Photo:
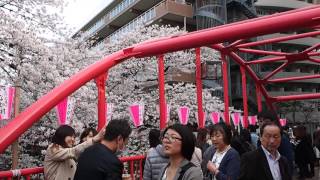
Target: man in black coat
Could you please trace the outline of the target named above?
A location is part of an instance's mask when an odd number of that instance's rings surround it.
[[[290,142],[289,135],[288,137],[285,133],[281,132],[281,142],[279,147],[278,150],[281,155],[287,159],[289,166],[289,172],[291,176],[293,175],[294,165],[294,150],[291,143]],[[258,113],[258,119],[260,128],[261,130],[261,126],[266,122],[270,122],[271,121],[280,124],[280,123],[276,115],[276,114],[273,113],[269,111],[264,110],[264,111]],[[261,144],[260,140],[259,139],[257,145],[259,148]]]
[[[289,166],[287,161],[285,157],[281,156],[277,149],[280,145],[281,141],[281,128],[278,123],[272,122],[267,122],[262,125],[260,130],[261,138],[260,137],[261,142],[261,146],[257,150],[246,153],[241,157],[240,176],[239,180],[291,180],[291,177],[289,173]]]
[[[75,175],[74,180],[86,180],[90,179],[97,180],[122,180],[123,165],[120,161],[115,154],[117,151],[122,149],[127,144],[131,129],[127,120],[111,120],[107,126],[104,138],[101,142],[94,145],[86,149],[79,157],[78,162],[77,169]]]

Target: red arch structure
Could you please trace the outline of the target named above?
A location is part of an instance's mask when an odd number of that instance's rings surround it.
[[[229,107],[227,70],[227,56],[232,58],[235,62],[239,64],[242,74],[244,110],[244,114],[245,120],[248,114],[247,105],[246,85],[244,86],[246,79],[246,73],[251,77],[256,84],[258,94],[257,99],[258,109],[261,110],[261,98],[259,94],[262,94],[270,108],[273,109],[273,103],[282,101],[299,100],[320,98],[320,93],[316,93],[286,96],[271,97],[264,86],[269,83],[277,83],[298,80],[320,78],[319,74],[307,76],[274,79],[270,79],[289,64],[299,61],[306,60],[316,63],[320,63],[319,43],[301,52],[295,53],[287,53],[254,49],[255,46],[288,41],[290,40],[320,35],[320,6],[312,6],[312,7],[291,11],[235,23],[225,25],[209,29],[193,32],[178,36],[164,38],[135,45],[114,53],[95,63],[82,70],[45,95],[25,110],[4,127],[0,129],[0,154],[24,132],[61,101],[89,81],[95,79],[99,88],[98,94],[99,98],[98,103],[98,108],[99,128],[101,128],[105,122],[105,88],[106,72],[114,66],[132,57],[140,58],[150,56],[158,56],[159,72],[160,117],[160,128],[164,128],[165,124],[165,109],[164,82],[163,61],[166,53],[195,48],[196,50],[196,76],[198,108],[198,120],[203,118],[202,108],[200,58],[200,47],[204,46],[213,48],[220,51],[221,55],[224,85],[225,117],[227,122],[229,122],[228,107]],[[253,71],[250,65],[257,64],[271,63],[272,62],[284,62],[281,66],[266,76],[261,78]],[[280,32],[290,31],[299,29],[309,29],[306,33],[299,34],[278,38],[249,42],[248,39],[259,36]],[[248,61],[242,58],[238,55],[239,52],[263,55],[271,55],[276,57]],[[228,41],[229,45],[222,45]]]

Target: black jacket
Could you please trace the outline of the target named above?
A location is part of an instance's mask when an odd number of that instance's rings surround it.
[[[306,164],[315,162],[316,158],[315,154],[314,153],[313,148],[310,142],[309,143],[307,139],[305,136],[296,147],[295,150],[295,162],[299,165],[306,165]]]
[[[241,157],[240,173],[240,177],[239,180],[273,180],[272,174],[265,154],[261,147],[260,146],[257,150],[246,153]],[[280,171],[282,178],[282,180],[291,180],[291,176],[289,174],[289,168],[288,163],[285,157],[281,156],[279,160],[279,165]]]
[[[99,143],[98,143],[86,149],[80,156],[78,160],[77,170],[76,171],[75,175],[74,180],[86,180],[90,179],[95,180],[122,180],[123,165],[121,162],[113,152],[105,146]]]

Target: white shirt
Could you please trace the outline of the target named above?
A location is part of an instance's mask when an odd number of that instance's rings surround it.
[[[212,162],[215,164],[216,168],[220,168],[219,167],[223,158],[227,152],[230,148],[230,146],[228,146],[223,152],[218,152],[217,150],[214,154],[213,159],[212,157]],[[215,180],[216,180],[216,177],[212,178]]]
[[[277,150],[276,159],[273,158],[271,153],[261,145],[262,148],[265,154],[266,155],[270,170],[272,174],[274,180],[282,180],[280,171],[279,162],[280,156],[281,156],[279,152]]]
[[[167,178],[167,174],[166,176],[167,172],[167,168],[166,168],[162,178],[161,180],[166,180]]]

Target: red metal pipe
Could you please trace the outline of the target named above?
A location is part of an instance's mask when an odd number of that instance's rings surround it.
[[[254,81],[257,84],[261,87],[262,87],[262,83],[259,81],[261,81],[257,76],[255,72],[254,72],[250,66],[244,66],[244,67],[246,71]],[[227,52],[229,57],[230,56],[237,64],[241,65],[245,64],[246,61],[244,60],[238,55],[232,51]],[[224,48],[224,46],[220,44],[216,44],[211,46],[212,48],[218,50],[218,51],[222,51]],[[261,91],[264,96],[266,99],[270,97],[264,88],[261,88]]]
[[[250,66],[245,66],[245,68],[247,72],[254,81],[260,88],[261,91],[260,91],[264,97],[268,106],[269,106],[270,110],[274,112],[274,113],[276,112],[272,102],[274,101],[268,94],[261,81],[257,76],[253,70],[252,70]],[[227,51],[228,55],[237,63],[240,65],[245,64],[245,61],[239,56],[235,53],[231,51]],[[218,51],[222,51],[224,48],[224,46],[220,44],[215,44],[211,46],[213,47],[211,48],[218,50]]]
[[[312,52],[308,53],[309,58],[310,57],[313,56],[319,56],[320,54],[320,52]]]
[[[39,174],[44,172],[44,168],[42,167],[36,167],[34,168],[28,168],[22,169],[18,169],[15,171],[20,171],[20,176],[26,176],[34,174]],[[0,178],[9,178],[14,177],[14,175],[13,170],[9,170],[7,171],[0,171]]]
[[[226,55],[223,53],[221,53],[222,67],[223,80],[224,102],[225,107],[224,112],[225,120],[226,124],[230,124],[229,113],[229,92],[228,75],[228,66],[226,58]]]
[[[158,78],[159,94],[160,118],[160,130],[163,130],[166,126],[166,113],[168,113],[167,110],[166,106],[165,89],[165,85],[164,68],[164,55],[160,55],[158,58]]]
[[[313,31],[315,32],[310,32],[301,34],[293,35],[282,37],[275,38],[269,39],[258,41],[242,44],[241,44],[235,47],[239,48],[246,48],[254,46],[264,45],[268,44],[281,42],[295,39],[299,39],[302,38],[315,36],[320,35],[320,31]]]
[[[145,157],[144,155],[136,155],[138,156],[133,156],[123,157],[119,158],[122,163],[129,162],[130,168],[130,172],[131,178],[135,179],[134,178],[134,169],[133,162],[136,161],[140,161],[140,171],[139,169],[140,173],[140,180],[142,177],[142,160],[146,158]]]
[[[237,40],[226,46],[227,50],[228,49],[232,48],[242,43],[245,39],[239,39],[241,40]]]
[[[248,111],[247,94],[247,90],[246,75],[245,68],[242,66],[240,66],[241,75],[242,79],[242,88],[243,104],[243,109],[244,113],[243,120],[244,128],[247,128],[248,126]]]
[[[297,80],[302,80],[311,79],[320,78],[320,75],[319,74],[315,74],[315,75],[302,76],[298,77],[291,77],[283,78],[271,79],[266,82],[268,83],[278,83]]]
[[[320,97],[320,93],[311,93],[307,94],[293,95],[286,96],[282,96],[272,97],[273,101],[278,102],[282,102],[294,100],[300,100],[315,99],[319,99]]]
[[[134,176],[135,172],[134,174],[135,169],[134,171],[133,161],[129,161],[130,167],[130,174],[132,179],[134,180],[135,178]]]
[[[287,66],[287,65],[290,63],[286,62],[284,63],[276,69],[264,77],[263,80],[266,81],[267,80],[280,71],[284,69],[283,68]]]
[[[261,59],[249,61],[246,61],[245,64],[257,64],[270,63],[275,62],[282,61],[287,59],[286,56],[282,56],[284,57],[276,57]]]
[[[316,63],[320,63],[320,59],[316,59],[309,57],[309,61]]]
[[[256,96],[257,102],[258,112],[261,112],[262,110],[262,106],[261,95],[260,88],[258,84],[255,84],[256,88]]]
[[[106,72],[110,68],[130,57],[143,57],[157,55],[169,52],[199,47],[211,44],[221,43],[241,39],[245,39],[262,35],[291,30],[306,27],[313,27],[320,24],[320,6],[313,6],[311,7],[292,11],[250,20],[240,22],[217,27],[173,37],[167,38],[157,41],[142,43],[126,49],[122,50],[110,55],[76,74],[48,93],[30,106],[17,117],[10,122],[4,127],[0,129],[0,153],[24,132],[35,122],[39,120],[44,114],[48,112],[64,98],[68,96],[87,82]],[[262,87],[262,93],[265,93]],[[271,100],[266,99],[267,102]]]
[[[20,170],[20,175],[23,176],[27,176],[37,174],[44,173],[44,168],[42,167],[36,167],[32,168],[18,169],[19,172]],[[142,170],[142,160],[146,158],[145,157],[144,155],[136,155],[138,156],[133,156],[123,157],[119,158],[122,163],[126,162],[135,161],[140,161],[141,163],[140,170]],[[10,178],[14,175],[12,170],[7,170],[9,171],[0,171],[0,178]]]
[[[314,49],[318,49],[320,47],[320,43],[318,43],[304,50],[302,53],[308,53],[314,50]],[[319,30],[319,32],[320,32],[320,31]]]
[[[204,116],[203,111],[202,92],[202,88],[201,71],[201,55],[200,48],[196,48],[196,84],[197,96],[198,114],[198,122],[199,128],[204,128]]]
[[[210,44],[214,44],[241,39],[247,39],[252,37],[256,37],[262,35],[276,33],[280,31],[286,31],[300,28],[305,27],[309,27],[314,26],[320,24],[320,18],[316,18],[320,16],[320,6],[315,6],[308,8],[303,9],[305,10],[294,11],[283,13],[279,13],[275,16],[270,16],[263,18],[258,18],[244,21],[236,23],[232,23],[224,25],[218,27],[210,28],[178,36],[174,36],[169,38],[164,38],[157,41],[142,43],[137,45],[133,47],[132,51],[136,53],[136,57],[143,57],[156,55],[171,52],[199,47]]]
[[[143,178],[143,170],[142,172],[143,168],[143,162],[141,159],[139,162],[139,169],[140,167],[139,171],[140,175],[140,180],[144,179]]]
[[[263,55],[269,55],[280,56],[284,56],[289,54],[287,53],[272,51],[268,51],[260,50],[252,49],[242,48],[237,49],[241,52],[248,53]]]
[[[119,51],[115,53],[108,56],[102,60],[96,63],[89,66],[85,69],[74,75],[69,79],[65,81],[61,84],[45,95],[38,100],[27,108],[5,126],[0,129],[0,154],[13,142],[23,133],[35,122],[41,119],[42,116],[48,112],[66,97],[82,86],[89,81],[93,79],[99,75],[106,72],[106,70],[115,65],[119,63],[126,58],[130,56],[123,51]]]
[[[121,157],[119,158],[121,162],[122,162],[125,163],[123,162],[134,161],[142,160],[146,157],[144,155],[139,155],[135,156]]]
[[[106,123],[106,105],[105,90],[105,86],[106,76],[107,75],[103,74],[99,76],[98,76],[95,81],[98,88],[98,127],[98,131],[102,129]]]

